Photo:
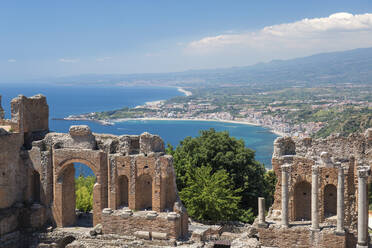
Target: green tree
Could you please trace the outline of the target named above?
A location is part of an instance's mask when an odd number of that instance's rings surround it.
[[[187,172],[187,178],[186,187],[184,187],[180,193],[181,198],[188,210],[188,213],[194,218],[198,220],[211,220],[215,221],[220,220],[230,220],[235,218],[239,208],[238,207],[241,197],[237,196],[240,190],[233,189],[231,180],[228,173],[224,170],[219,170],[212,174],[212,167],[207,166],[193,168]]]
[[[91,210],[92,210],[92,203],[93,199],[92,195],[91,193],[90,195],[88,190],[85,186],[81,186],[76,192],[76,208],[82,211],[87,212]]]
[[[248,221],[252,221],[252,214],[257,214],[257,197],[262,196],[266,197],[271,197],[267,189],[271,183],[265,181],[265,175],[266,171],[263,165],[254,159],[254,150],[246,148],[243,140],[238,140],[229,136],[228,132],[217,132],[213,129],[204,131],[200,131],[200,136],[195,138],[189,137],[185,138],[175,150],[172,146],[168,146],[167,153],[173,155],[174,159],[174,163],[177,179],[177,187],[181,193],[185,187],[190,188],[193,181],[190,182],[190,173],[195,173],[194,168],[207,167],[211,168],[210,174],[213,175],[223,169],[230,179],[231,189],[234,190],[241,199],[238,206],[245,213],[239,213],[241,216],[240,220]],[[186,203],[188,195],[184,193],[182,199]],[[190,203],[188,203],[188,208],[190,208]]]
[[[75,184],[76,204],[76,208],[82,211],[87,212],[91,210],[92,210],[93,202],[93,189],[96,179],[94,176],[90,176],[84,177],[81,175],[77,178],[75,178]]]
[[[266,202],[266,206],[270,206],[273,204],[275,189],[277,181],[277,178],[274,171],[272,170],[268,170],[265,174],[264,178],[265,184],[265,194],[264,192]]]

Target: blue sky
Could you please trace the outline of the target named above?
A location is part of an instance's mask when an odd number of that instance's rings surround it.
[[[33,1],[2,0],[0,4],[0,81],[92,73],[133,73],[178,71],[194,69],[240,66],[277,59],[284,59],[324,52],[372,46],[372,14],[372,2],[367,0],[363,1],[316,1],[280,1],[276,0],[266,1],[220,1],[216,0],[158,1],[122,1],[98,0],[80,1],[76,0],[54,1]]]

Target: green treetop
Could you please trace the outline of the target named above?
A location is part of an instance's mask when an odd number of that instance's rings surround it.
[[[180,193],[181,199],[189,210],[191,216],[197,219],[212,220],[217,220],[238,219],[246,221],[252,221],[252,215],[250,211],[257,212],[257,197],[262,196],[266,197],[269,204],[271,204],[272,198],[267,189],[271,187],[272,181],[272,177],[265,176],[266,171],[263,165],[254,159],[254,150],[246,148],[243,140],[238,140],[229,136],[228,132],[217,132],[213,129],[200,132],[200,136],[195,138],[189,137],[185,138],[175,150],[172,146],[168,146],[167,152],[173,156],[177,179],[177,186]],[[215,203],[211,204],[211,196],[206,197],[212,193]],[[200,201],[201,196],[205,198],[202,202]],[[235,209],[240,208],[239,214]],[[227,202],[226,207],[221,206]],[[200,197],[196,197],[199,191]],[[267,183],[265,178],[270,179]],[[206,211],[204,214],[200,211]]]

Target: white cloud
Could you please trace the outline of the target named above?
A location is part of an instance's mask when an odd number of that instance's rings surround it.
[[[7,60],[9,61],[7,62],[11,63],[15,63],[16,61],[17,60],[12,58]]]
[[[304,19],[299,21],[269,26],[255,32],[244,32],[232,34],[222,34],[205,38],[188,43],[185,50],[187,54],[198,55],[223,53],[225,55],[251,55],[258,60],[253,62],[257,62],[264,59],[283,58],[313,54],[314,53],[340,50],[344,50],[362,47],[372,46],[372,14],[365,14],[355,15],[347,13],[335,13],[328,17],[320,18]]]
[[[76,63],[80,61],[79,59],[75,58],[61,58],[57,61],[64,63]]]
[[[103,62],[109,60],[113,59],[111,58],[113,57],[105,56],[107,57],[96,58],[96,61],[99,62]]]

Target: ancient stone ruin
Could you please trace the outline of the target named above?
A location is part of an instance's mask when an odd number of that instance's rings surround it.
[[[274,204],[265,215],[265,199],[258,197],[259,216],[253,225],[233,222],[210,225],[190,221],[178,196],[172,157],[164,154],[164,144],[159,136],[146,133],[139,135],[116,135],[92,133],[88,126],[71,126],[68,133],[49,132],[49,110],[45,96],[37,95],[29,98],[20,95],[11,101],[11,119],[4,119],[4,112],[0,105],[0,248],[43,247],[153,247],[166,246],[191,247],[353,247],[368,247],[370,241],[368,231],[368,185],[371,181],[370,170],[372,163],[372,129],[345,137],[334,135],[326,139],[297,138],[281,137],[275,141],[272,161],[273,169],[278,179],[274,196]],[[93,228],[81,229],[74,227],[79,221],[75,208],[75,174],[74,163],[82,163],[89,167],[97,177],[93,190]]]
[[[368,247],[369,242],[368,227],[368,210],[367,183],[371,181],[370,170],[372,163],[372,128],[363,133],[353,134],[346,138],[334,135],[324,139],[315,140],[310,138],[294,139],[287,137],[277,139],[274,144],[274,152],[272,160],[272,165],[278,179],[274,196],[275,200],[266,219],[264,215],[264,206],[259,207],[260,217],[258,221],[259,240],[261,245],[271,247],[356,247]]]
[[[188,215],[178,196],[172,157],[164,154],[164,143],[159,136],[146,133],[139,135],[113,135],[92,133],[88,126],[71,126],[69,133],[49,133],[48,121],[49,111],[46,99],[42,94],[32,97],[19,96],[11,101],[11,120],[4,119],[4,110],[0,106],[0,247],[28,247],[33,242],[38,242],[23,233],[31,233],[36,230],[50,226],[59,227],[67,227],[75,225],[77,221],[75,209],[75,174],[74,163],[83,163],[95,173],[96,181],[93,190],[93,225],[98,227],[100,233],[138,236],[148,239],[159,239],[166,240],[183,238],[188,232]],[[57,247],[65,247],[61,243]]]

